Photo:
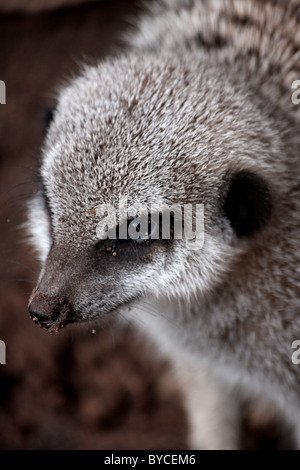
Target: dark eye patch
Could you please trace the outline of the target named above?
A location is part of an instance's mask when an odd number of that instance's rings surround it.
[[[156,214],[156,217],[152,217],[150,212],[146,217],[147,221],[145,228],[145,232],[142,231],[142,228],[139,223],[136,227],[137,233],[136,237],[130,235],[130,226],[133,222],[134,225],[134,218],[130,218],[124,222],[123,232],[124,234],[124,227],[128,237],[123,239],[119,237],[120,228],[119,224],[116,228],[116,239],[120,242],[126,242],[130,239],[131,241],[139,244],[146,243],[159,240],[172,240],[174,235],[174,217],[173,213],[170,213],[169,226],[163,229],[162,213]]]
[[[260,176],[249,171],[244,170],[234,174],[231,178],[228,191],[225,198],[224,207],[224,212],[236,234],[241,237],[249,236],[261,229],[266,225],[271,215],[272,210],[271,197],[270,191],[267,182]]]
[[[220,49],[226,47],[228,44],[227,39],[221,36],[222,35],[217,34],[209,40],[205,39],[205,37],[200,33],[198,33],[195,38],[197,45],[202,47],[203,48],[208,50],[215,49]]]

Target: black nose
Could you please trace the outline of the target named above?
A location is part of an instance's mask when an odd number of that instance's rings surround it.
[[[63,328],[69,320],[72,312],[71,305],[67,298],[64,296],[49,296],[40,292],[36,289],[33,293],[29,303],[28,309],[32,319],[38,326],[48,329],[50,332],[57,331],[61,328]]]
[[[38,312],[32,305],[29,305],[28,309],[32,319],[35,323],[41,327],[46,328],[50,328],[56,322],[59,317],[59,312],[58,308],[49,318],[48,316]]]

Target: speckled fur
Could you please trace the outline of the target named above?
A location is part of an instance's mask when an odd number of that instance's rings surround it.
[[[300,367],[291,363],[291,341],[300,338],[300,106],[293,105],[291,99],[291,83],[300,76],[300,1],[230,0],[165,0],[153,4],[151,11],[140,19],[137,32],[128,39],[129,49],[127,53],[84,68],[83,73],[60,92],[56,111],[43,147],[41,173],[50,215],[40,195],[30,204],[29,224],[32,237],[39,251],[43,265],[38,288],[44,294],[54,296],[66,295],[73,306],[73,321],[86,321],[116,310],[137,323],[157,344],[163,353],[174,359],[175,367],[186,386],[187,405],[193,415],[198,397],[196,371],[206,368],[220,381],[243,388],[246,394],[262,394],[279,407],[296,430],[296,436],[300,447]],[[101,203],[118,204],[119,196],[126,196],[131,203],[143,203],[148,206],[170,203],[203,203],[205,208],[205,241],[202,251],[187,251],[184,239],[143,249],[138,253],[133,246],[130,254],[121,251],[114,257],[105,250],[95,253],[97,218],[93,210]],[[262,230],[248,238],[238,238],[222,211],[222,201],[228,185],[228,174],[240,170],[248,170],[263,177],[271,190],[272,216]],[[205,442],[205,423],[198,428],[193,417],[192,446],[212,448],[235,448],[237,443],[232,420],[226,432],[227,417],[217,420]],[[225,392],[219,401],[226,408],[230,393]]]

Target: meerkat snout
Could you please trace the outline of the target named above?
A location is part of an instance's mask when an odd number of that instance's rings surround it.
[[[63,328],[71,315],[72,311],[71,304],[66,296],[51,296],[40,292],[37,287],[30,300],[28,309],[32,319],[37,325],[50,331],[56,331],[61,328]]]
[[[28,310],[33,321],[40,327],[46,328],[51,332],[56,331],[64,326],[71,321],[73,316],[72,289],[71,285],[75,284],[77,274],[76,267],[79,263],[76,263],[77,258],[65,257],[59,247],[52,247],[42,274],[36,287],[33,291],[28,303]]]

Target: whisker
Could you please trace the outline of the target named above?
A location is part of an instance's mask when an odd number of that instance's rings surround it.
[[[34,270],[30,267],[18,261],[15,260],[5,259],[0,260],[6,262],[20,266],[32,272],[32,273],[37,275],[38,273],[38,272]]]
[[[126,323],[126,326],[132,326],[132,322],[124,315],[126,314],[120,311],[119,313],[118,311],[118,316],[119,316],[123,319],[121,320],[125,322],[123,323]]]
[[[2,283],[9,283],[20,282],[31,283],[35,285],[36,285],[36,282],[33,281],[28,279],[18,278],[6,279],[8,278],[1,278],[0,281]]]
[[[21,282],[26,282],[31,283],[35,285],[36,285],[36,282],[32,280],[20,278],[15,278],[17,279],[13,279],[12,281]]]
[[[154,317],[157,318],[162,318],[171,325],[172,328],[176,328],[178,331],[182,331],[184,327],[174,322],[174,319],[167,318],[169,317],[164,314],[164,313],[153,308],[153,306],[146,301],[143,305],[139,305],[139,307],[138,307],[141,312],[148,313]]]

